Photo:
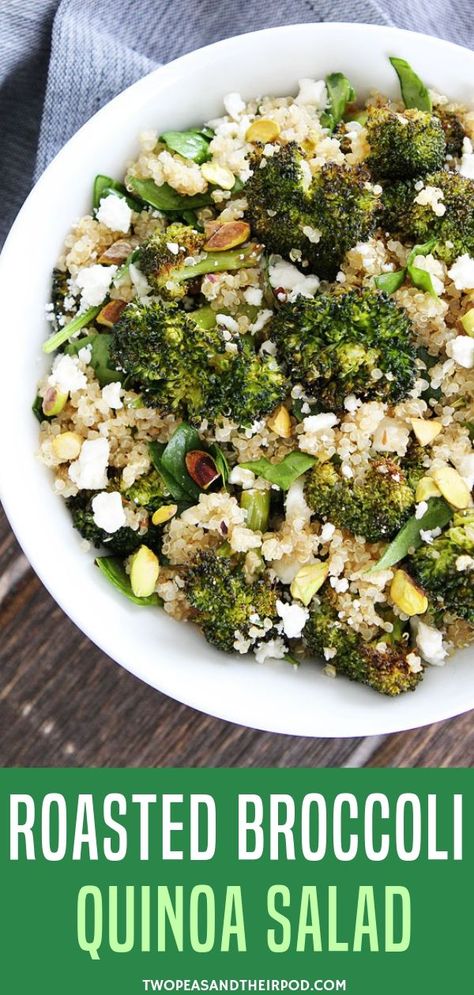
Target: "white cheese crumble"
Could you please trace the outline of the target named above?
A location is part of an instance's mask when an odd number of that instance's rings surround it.
[[[334,426],[338,424],[339,420],[336,414],[329,412],[325,412],[314,415],[311,415],[303,419],[304,432],[313,434],[323,432],[333,428]]]
[[[312,514],[311,510],[307,504],[304,494],[304,481],[302,476],[291,484],[287,493],[285,503],[286,520],[290,522],[294,528],[298,531],[302,530],[306,524],[309,524]]]
[[[457,572],[463,572],[470,571],[474,569],[474,558],[466,554],[457,557],[455,562]]]
[[[236,466],[231,471],[229,477],[229,482],[233,485],[240,486],[244,489],[248,489],[253,487],[255,482],[255,474],[250,470]]]
[[[112,231],[125,233],[129,232],[132,216],[132,211],[124,198],[115,194],[111,194],[101,199],[98,211],[96,216],[98,221],[103,224]]]
[[[121,399],[122,386],[120,382],[116,381],[106,385],[102,389],[102,397],[106,404],[112,409],[119,409],[123,407],[123,403]]]
[[[56,357],[53,364],[52,371],[48,379],[48,383],[52,386],[57,387],[63,393],[71,393],[87,386],[87,379],[80,367],[80,362],[78,358],[64,354]]]
[[[420,657],[413,651],[407,655],[406,659],[411,673],[419,673],[422,669],[422,665]]]
[[[107,468],[110,448],[108,441],[104,437],[92,440],[85,440],[82,446],[79,458],[69,466],[69,476],[79,489],[99,490],[107,486]]]
[[[459,173],[463,176],[469,179],[474,179],[474,161],[473,146],[471,140],[466,136],[463,141],[462,155],[461,162],[459,166]]]
[[[113,492],[103,492],[95,496],[92,500],[92,508],[94,521],[98,528],[102,529],[108,533],[112,534],[116,532],[125,525],[126,519],[121,496],[119,492],[115,491]]]
[[[442,666],[447,655],[447,651],[443,644],[443,637],[441,632],[434,627],[420,621],[417,622],[416,644],[424,660],[429,663],[436,666]]]
[[[323,525],[320,534],[320,539],[322,543],[326,543],[331,540],[335,532],[335,527],[332,523],[328,522]]]
[[[89,365],[92,357],[92,351],[90,346],[80,348],[78,352],[78,357],[79,361],[85,365]]]
[[[448,272],[455,285],[456,289],[461,290],[467,290],[474,289],[474,259],[469,256],[469,254],[465,253],[457,258],[455,262]]]
[[[130,263],[129,268],[129,275],[136,292],[137,297],[141,299],[147,296],[151,289],[151,288],[146,277],[143,273],[134,263]]]
[[[348,394],[344,400],[344,407],[350,414],[354,415],[359,406],[360,407],[362,403],[360,399],[354,394]]]
[[[268,659],[283,659],[288,652],[282,639],[279,637],[266,642],[262,642],[255,648],[255,657],[258,663],[263,663]]]
[[[247,304],[259,307],[262,302],[263,294],[262,290],[256,287],[249,287],[244,291],[243,296]]]
[[[409,441],[409,429],[406,424],[399,419],[385,416],[378,424],[373,437],[373,447],[379,452],[395,452],[401,456],[405,455]]]
[[[227,114],[235,120],[242,114],[245,109],[245,103],[239,93],[235,92],[231,92],[224,97],[223,103]]]
[[[415,508],[415,517],[418,521],[423,517],[428,509],[428,505],[427,501],[420,501]]]
[[[302,229],[303,233],[311,243],[316,244],[319,242],[322,236],[322,232],[316,228],[312,227],[308,225],[304,225]]]
[[[216,320],[218,324],[226,329],[231,333],[238,334],[239,330],[239,326],[237,321],[229,315],[218,313],[216,316]]]
[[[306,623],[309,617],[309,610],[297,604],[287,604],[277,599],[276,604],[277,613],[283,622],[283,627],[285,635],[289,638],[299,638]]]
[[[445,204],[441,203],[444,195],[442,190],[438,187],[429,185],[420,189],[420,190],[414,200],[414,202],[423,206],[429,206],[435,215],[439,217],[443,216],[446,212],[446,208]]]
[[[179,252],[179,244],[175,242],[167,242],[166,245],[168,249],[173,255],[177,255]]]
[[[268,322],[273,316],[273,311],[269,309],[264,309],[260,311],[256,319],[249,327],[249,331],[253,334],[258,333]]]
[[[460,366],[467,369],[472,369],[474,366],[474,339],[466,335],[459,335],[447,343],[446,348],[447,355],[454,360]]]
[[[308,105],[313,106],[321,110],[325,109],[328,97],[326,85],[324,80],[315,80],[308,78],[303,78],[298,81],[299,91],[295,99],[296,105]]]
[[[295,266],[278,256],[271,256],[269,264],[269,279],[270,283],[273,288],[281,288],[288,296],[288,301],[293,301],[300,295],[306,297],[313,297],[319,286],[319,278],[315,275],[304,275]]]
[[[81,291],[81,300],[80,309],[83,310],[100,305],[104,299],[117,270],[117,265],[107,266],[98,264],[94,264],[83,268],[77,273],[75,280],[77,286]]]

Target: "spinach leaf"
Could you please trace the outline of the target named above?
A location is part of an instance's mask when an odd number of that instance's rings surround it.
[[[466,426],[468,430],[470,440],[474,442],[474,422],[466,422]]]
[[[183,422],[178,427],[167,445],[152,442],[149,446],[150,455],[154,466],[162,476],[165,483],[172,496],[176,501],[194,504],[198,500],[201,490],[194,482],[189,475],[186,468],[185,458],[187,453],[193,450],[202,449],[202,443],[198,433],[195,429]]]
[[[327,75],[325,82],[328,94],[328,110],[324,111],[320,118],[322,126],[333,130],[342,119],[345,113],[346,105],[355,99],[356,95],[355,91],[347,77],[343,74],[339,72]]]
[[[122,381],[124,378],[124,373],[113,369],[110,363],[110,347],[112,339],[112,333],[94,332],[89,335],[75,340],[66,347],[65,352],[70,355],[77,355],[82,348],[90,347],[91,351],[91,359],[90,364],[94,370],[101,387],[113,382]]]
[[[401,94],[406,108],[415,108],[424,111],[432,112],[432,102],[427,88],[406,60],[395,57],[390,57],[390,62],[397,74],[400,82]]]
[[[288,454],[278,463],[271,463],[268,459],[264,458],[239,464],[241,468],[250,470],[256,474],[276,485],[282,490],[287,491],[292,483],[315,463],[315,457],[299,451],[295,451]]]
[[[170,212],[179,212],[197,209],[213,203],[210,192],[189,196],[180,194],[167,183],[158,186],[153,180],[149,179],[144,180],[132,177],[130,184],[143,201],[156,209],[165,213]]]
[[[409,254],[407,261],[407,272],[414,286],[428,293],[435,298],[439,297],[434,288],[431,276],[428,272],[414,265],[415,258],[419,255],[425,256],[430,254],[435,248],[437,244],[437,239],[433,238],[423,244],[415,245]]]
[[[90,308],[78,315],[57,332],[50,336],[43,345],[43,352],[50,353],[56,350],[73,336],[78,331],[92,322],[100,311],[102,306],[102,305]]]
[[[205,162],[209,157],[209,139],[204,136],[202,132],[192,129],[187,131],[168,131],[163,133],[160,137],[160,141],[164,142],[169,148],[185,158],[192,160],[199,164]]]
[[[222,449],[217,443],[213,443],[209,448],[209,451],[213,458],[217,468],[221,476],[222,482],[225,488],[227,483],[230,471],[229,463]]]
[[[406,268],[398,271],[384,273],[374,278],[374,282],[377,288],[389,294],[393,293],[403,285],[406,277]]]
[[[33,413],[37,420],[41,423],[46,420],[50,420],[47,418],[49,417],[44,414],[42,405],[43,403],[43,398],[38,394],[35,398],[31,409]]]
[[[422,543],[420,532],[424,530],[431,530],[437,527],[441,528],[449,522],[453,514],[453,510],[442,497],[435,497],[428,500],[428,507],[424,515],[418,519],[412,515],[385,550],[378,562],[368,572],[369,574],[390,567],[405,558],[411,548],[418,548]]]
[[[109,583],[122,593],[126,597],[135,604],[141,606],[158,605],[162,604],[161,599],[155,594],[145,597],[138,597],[133,594],[129,577],[123,567],[123,563],[119,558],[102,556],[95,559],[95,563]]]
[[[101,199],[112,193],[125,199],[132,210],[139,211],[143,208],[134,198],[130,197],[126,188],[122,183],[114,180],[110,177],[99,173],[95,178],[93,188],[93,209],[96,210],[99,208]]]

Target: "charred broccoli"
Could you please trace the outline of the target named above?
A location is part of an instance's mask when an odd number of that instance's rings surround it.
[[[256,354],[254,342],[249,338],[239,338],[233,351],[226,349],[226,342],[216,324],[210,326],[208,310],[189,312],[180,309],[176,303],[157,301],[148,305],[130,304],[114,327],[111,354],[113,363],[126,373],[148,402],[164,410],[181,416],[196,424],[204,417],[214,421],[227,416],[243,425],[250,424],[262,415],[274,409],[287,392],[286,380],[274,359],[270,356],[260,357]]]
[[[434,113],[439,119],[444,132],[446,144],[446,154],[458,157],[462,155],[463,143],[466,134],[460,119],[453,111],[449,111],[440,106],[434,110]]]
[[[367,123],[367,136],[370,152],[367,162],[374,177],[382,179],[412,178],[441,169],[446,151],[446,141],[442,125],[438,118],[427,112],[414,109],[407,109],[401,114],[386,107],[373,107],[369,109]]]
[[[80,534],[84,538],[98,548],[103,547],[108,550],[111,554],[125,558],[132,554],[145,542],[152,549],[159,551],[161,543],[161,531],[152,525],[144,532],[140,533],[127,526],[122,527],[113,533],[109,533],[97,526],[94,520],[92,506],[93,492],[81,492],[76,496],[69,499],[67,504],[72,517],[73,526]]]
[[[379,201],[370,184],[370,176],[364,167],[353,167],[345,165],[327,164],[311,179],[303,154],[295,143],[283,147],[268,159],[255,159],[252,164],[253,172],[245,187],[248,204],[247,216],[254,234],[264,243],[268,251],[292,259],[303,269],[305,265],[322,278],[334,279],[345,252],[359,241],[367,238],[374,230]],[[265,167],[259,168],[264,161]]]
[[[405,475],[398,464],[387,459],[373,459],[361,480],[346,479],[333,462],[315,463],[308,474],[305,486],[305,494],[308,505],[319,518],[330,518],[332,523],[372,542],[389,539],[396,534],[410,514],[414,504],[414,492],[408,483]]]
[[[123,491],[124,498],[133,503],[150,511],[154,511],[163,504],[170,501],[170,494],[161,476],[157,471],[153,469],[147,474],[139,477],[134,484]]]
[[[260,247],[251,243],[226,251],[204,252],[205,236],[190,227],[177,223],[171,225],[164,231],[158,229],[145,243],[140,254],[140,266],[154,289],[167,299],[178,299],[185,296],[187,283],[205,274],[216,272],[222,272],[255,266],[259,261],[261,253]]]
[[[262,578],[251,584],[246,582],[242,569],[227,558],[221,557],[212,552],[202,552],[187,573],[185,584],[187,599],[196,612],[196,619],[202,627],[206,639],[213,645],[226,652],[233,652],[237,633],[245,639],[249,638],[249,629],[267,619],[273,622],[277,621],[276,601],[277,597],[275,590]],[[262,638],[267,637],[270,630],[262,628]]]
[[[383,216],[383,224],[385,228],[405,241],[421,244],[434,238],[438,240],[433,252],[449,265],[460,255],[465,253],[474,254],[474,181],[454,172],[441,171],[424,177],[424,188],[432,187],[441,192],[438,201],[445,209],[444,213],[434,213],[432,205],[418,203],[417,199],[420,191],[413,181],[401,181],[386,188],[383,198],[384,211]]]
[[[408,658],[410,650],[405,640],[397,637],[396,628],[392,635],[384,634],[367,642],[346,623],[340,620],[333,602],[333,596],[329,593],[321,598],[321,602],[311,613],[303,633],[305,642],[311,652],[323,656],[325,649],[336,650],[330,661],[337,671],[360,683],[368,685],[380,693],[391,696],[395,696],[406,691],[415,690],[423,675],[421,670],[415,673],[411,670]]]
[[[347,395],[354,393],[363,400],[380,400],[394,403],[407,395],[415,379],[415,354],[411,339],[411,323],[406,313],[387,295],[370,290],[352,290],[342,294],[319,294],[313,299],[300,298],[282,306],[273,322],[272,334],[277,344],[277,353],[292,382],[302,383],[308,392],[316,397],[320,405],[327,410],[341,409]]]
[[[472,571],[474,567],[474,511],[470,509],[455,514],[451,526],[429,544],[420,546],[409,559],[409,568],[421,585],[436,598],[439,606],[448,610],[458,617],[474,625],[474,588]]]

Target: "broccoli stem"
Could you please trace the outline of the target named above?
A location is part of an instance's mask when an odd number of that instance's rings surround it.
[[[182,267],[171,274],[171,280],[181,282],[211,273],[216,273],[237,270],[246,266],[255,266],[259,258],[259,252],[254,244],[249,244],[245,248],[239,247],[231,251],[213,252],[207,253],[205,257],[194,265]]]
[[[268,526],[270,510],[270,490],[263,490],[249,489],[242,492],[240,499],[240,506],[247,512],[246,521],[246,526],[252,530],[264,532]]]
[[[102,305],[88,309],[75,317],[72,321],[68,322],[63,328],[49,337],[43,345],[43,352],[50,353],[56,350],[73,336],[78,331],[93,321],[101,309]]]

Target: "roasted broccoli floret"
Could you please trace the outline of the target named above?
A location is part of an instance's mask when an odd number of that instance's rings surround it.
[[[150,525],[145,533],[140,533],[127,526],[122,527],[114,533],[108,533],[95,524],[92,507],[93,492],[79,492],[78,496],[68,499],[67,504],[72,517],[73,526],[80,534],[84,538],[98,548],[103,547],[116,556],[127,557],[145,543],[152,549],[159,551],[161,543],[161,530]]]
[[[387,231],[395,234],[404,241],[422,244],[434,238],[438,240],[433,252],[449,265],[460,255],[465,253],[474,254],[474,181],[454,172],[441,171],[424,177],[424,188],[435,188],[442,192],[437,202],[445,208],[444,213],[435,213],[430,203],[424,204],[416,202],[420,191],[414,181],[401,181],[386,188],[383,197],[383,225]]]
[[[142,247],[140,255],[140,266],[154,289],[168,299],[178,299],[186,295],[188,283],[205,274],[229,271],[255,266],[259,261],[261,253],[260,247],[250,243],[226,251],[204,252],[205,236],[190,227],[176,223],[171,225],[165,230],[158,229]]]
[[[71,307],[66,307],[66,301],[72,302],[71,293],[69,286],[69,277],[68,272],[55,267],[52,273],[52,280],[51,295],[53,326],[56,331],[63,326],[61,324],[61,318],[64,322],[64,315],[71,313]]]
[[[193,423],[202,421],[203,416],[213,421],[227,416],[243,425],[252,423],[262,415],[274,409],[287,392],[287,384],[284,376],[273,357],[256,355],[254,342],[249,338],[237,339],[235,351],[226,349],[226,342],[216,324],[210,327],[208,309],[192,312],[181,310],[177,304],[158,301],[148,305],[130,304],[114,327],[111,351],[112,361],[127,374],[150,404],[186,418]]]
[[[380,400],[394,403],[407,395],[415,379],[415,354],[411,338],[411,324],[407,314],[387,295],[370,290],[352,290],[344,294],[332,293],[319,294],[313,299],[299,298],[294,302],[283,304],[273,322],[272,335],[277,344],[277,353],[292,381],[301,383],[325,410],[341,409],[348,394],[354,394],[364,400]]]
[[[262,578],[250,584],[246,582],[242,568],[229,559],[208,551],[200,554],[195,563],[187,572],[185,583],[187,599],[196,612],[196,620],[201,626],[207,640],[213,645],[226,652],[233,652],[237,633],[245,639],[249,638],[249,629],[257,623],[256,615],[262,623],[267,618],[272,622],[277,621],[276,603],[277,597],[276,591]],[[271,630],[262,628],[262,638],[267,638]]]
[[[283,147],[267,160],[255,158],[252,163],[253,173],[245,187],[248,204],[247,216],[254,234],[264,243],[268,251],[292,259],[302,270],[309,269],[324,279],[334,279],[345,252],[359,241],[367,238],[374,230],[379,201],[370,184],[370,175],[364,167],[330,164],[324,165],[312,179],[302,153],[295,143]],[[260,168],[262,162],[266,162],[265,168]]]
[[[148,511],[153,511],[165,503],[169,503],[171,499],[170,494],[161,476],[157,471],[153,469],[148,473],[139,477],[134,484],[124,490],[123,493],[125,499],[141,507],[145,507]]]
[[[327,592],[320,600],[320,604],[312,610],[303,634],[306,645],[311,652],[323,657],[325,648],[337,652],[329,659],[336,671],[385,695],[394,696],[409,690],[415,690],[423,675],[421,670],[414,674],[407,659],[411,651],[405,639],[398,637],[397,629],[391,636],[384,632],[367,642],[345,622],[339,619],[332,594]]]
[[[310,651],[322,656],[325,649],[336,650],[336,654],[331,657],[331,663],[337,671],[360,683],[368,685],[380,693],[391,696],[395,696],[409,690],[415,690],[422,677],[422,671],[413,672],[407,659],[410,654],[410,649],[404,639],[391,638],[386,632],[367,643],[348,624],[340,620],[332,599],[329,594],[323,598],[320,604],[312,611],[304,631],[305,642]]]
[[[417,177],[441,168],[446,150],[445,134],[438,118],[427,112],[414,109],[409,109],[400,114],[387,107],[373,107],[369,109],[367,124],[367,138],[370,150],[367,162],[373,175],[378,179],[393,179]]]
[[[414,492],[408,483],[405,475],[398,464],[387,459],[372,459],[365,473],[360,479],[345,478],[338,467],[331,461],[314,464],[306,479],[305,494],[308,505],[318,518],[330,518],[332,523],[372,542],[389,539],[396,534],[410,514],[414,504]]]
[[[446,144],[446,154],[460,157],[462,153],[463,143],[466,134],[460,119],[453,111],[449,111],[440,106],[433,112],[439,119],[444,132]]]
[[[473,581],[474,555],[474,511],[469,509],[455,514],[451,526],[429,544],[423,544],[413,553],[408,562],[409,568],[419,582],[436,601],[440,607],[447,609],[456,616],[474,624],[474,585]]]

